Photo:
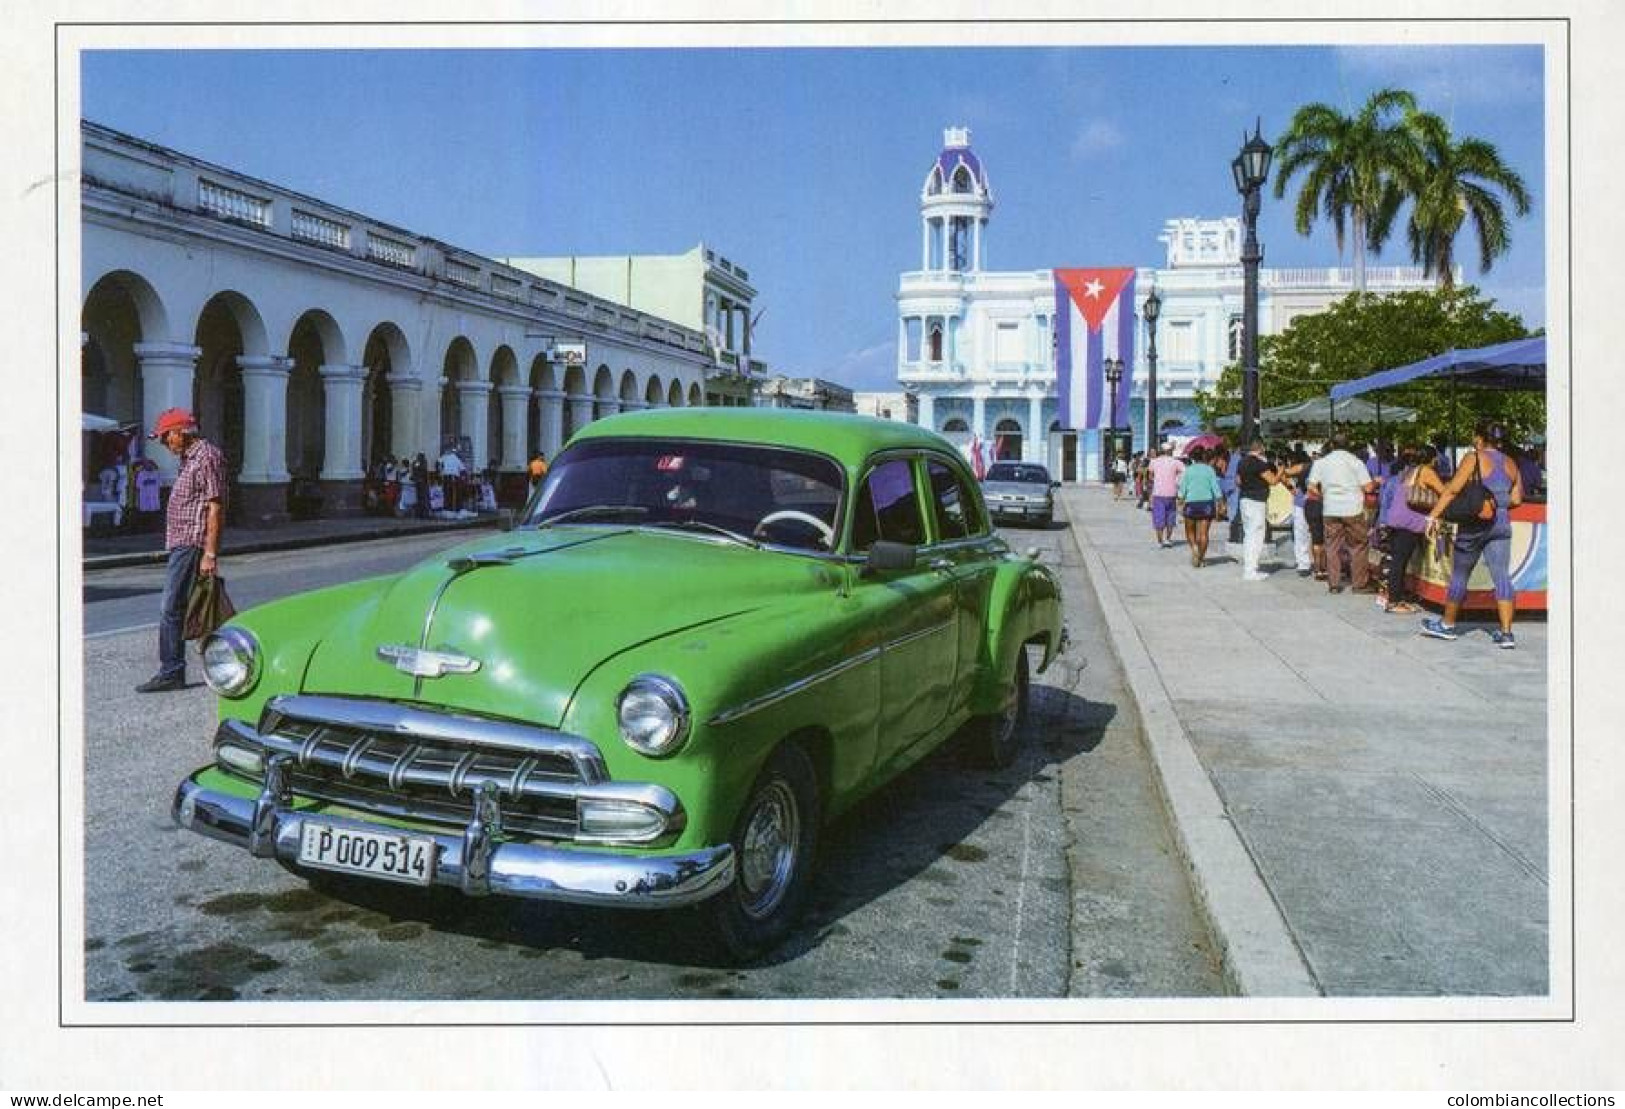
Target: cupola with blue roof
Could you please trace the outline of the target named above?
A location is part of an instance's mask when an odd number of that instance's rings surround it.
[[[983,250],[985,226],[995,203],[984,166],[971,148],[969,128],[949,127],[944,130],[944,144],[926,177],[921,198],[922,230],[922,270],[945,272],[976,272],[982,270],[985,260]]]

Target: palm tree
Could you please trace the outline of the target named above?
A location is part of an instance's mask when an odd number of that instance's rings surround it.
[[[1479,244],[1480,270],[1487,273],[1495,258],[1510,248],[1510,231],[1502,202],[1495,189],[1503,190],[1519,217],[1528,214],[1531,200],[1522,178],[1502,161],[1495,145],[1470,137],[1455,143],[1445,122],[1430,112],[1412,112],[1406,122],[1416,141],[1415,159],[1405,174],[1405,187],[1414,205],[1407,228],[1412,257],[1446,289],[1454,287],[1455,238],[1470,215]]]
[[[1277,143],[1279,158],[1274,194],[1281,199],[1292,177],[1302,170],[1307,172],[1296,202],[1295,225],[1299,234],[1309,235],[1317,214],[1324,214],[1333,225],[1340,254],[1344,248],[1346,227],[1352,231],[1352,254],[1355,289],[1365,291],[1365,254],[1379,251],[1406,196],[1399,182],[1404,167],[1415,164],[1414,136],[1394,114],[1415,112],[1415,97],[1405,90],[1385,89],[1375,92],[1352,118],[1323,103],[1311,103],[1300,108]]]

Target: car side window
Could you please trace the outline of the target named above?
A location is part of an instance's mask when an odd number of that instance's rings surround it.
[[[930,461],[927,466],[938,536],[943,541],[966,538],[980,533],[982,529],[974,499],[962,480],[951,468],[942,462]]]
[[[914,487],[912,464],[906,459],[897,459],[881,463],[870,473],[861,486],[854,508],[853,552],[865,551],[878,539],[918,546],[925,541],[925,531]]]

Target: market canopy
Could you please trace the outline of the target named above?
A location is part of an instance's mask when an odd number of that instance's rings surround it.
[[[1469,385],[1506,390],[1538,390],[1544,388],[1546,377],[1546,337],[1535,337],[1509,341],[1480,348],[1448,351],[1412,364],[1383,371],[1352,381],[1332,386],[1331,397],[1339,401],[1373,390],[1395,386],[1425,377],[1444,377]]]
[[[1258,414],[1258,426],[1267,434],[1287,429],[1296,424],[1403,422],[1413,420],[1417,414],[1414,409],[1393,405],[1383,405],[1355,398],[1338,400],[1334,389],[1333,398],[1319,397],[1263,409]],[[1241,420],[1239,414],[1216,419],[1216,426],[1227,429],[1239,427]]]

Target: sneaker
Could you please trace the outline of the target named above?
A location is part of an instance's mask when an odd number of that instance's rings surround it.
[[[1428,618],[1421,622],[1421,634],[1428,636],[1445,640],[1454,640],[1458,638],[1460,633],[1454,625],[1445,625],[1439,618]]]
[[[1514,634],[1510,631],[1503,632],[1498,629],[1494,629],[1490,632],[1492,641],[1498,648],[1510,650],[1516,647]]]
[[[154,693],[180,690],[186,687],[184,676],[169,677],[157,676],[135,687],[135,691],[139,693]]]

